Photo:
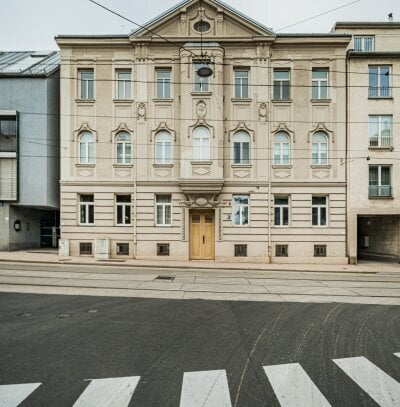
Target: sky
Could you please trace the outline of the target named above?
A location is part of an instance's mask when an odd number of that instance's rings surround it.
[[[128,34],[136,26],[120,18],[93,4],[88,0],[0,0],[0,51],[23,50],[49,50],[58,49],[53,37],[63,34]],[[225,0],[226,3],[248,16],[280,33],[288,32],[319,33],[329,32],[336,21],[388,21],[388,14],[392,11],[395,22],[400,20],[399,0],[334,0]],[[100,3],[138,23],[142,24],[177,4],[180,0],[96,0]],[[340,8],[318,17],[309,18],[336,8]]]

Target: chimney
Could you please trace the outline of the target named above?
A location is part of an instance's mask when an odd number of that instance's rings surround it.
[[[393,22],[393,13],[389,13],[388,16],[388,18],[389,22]]]

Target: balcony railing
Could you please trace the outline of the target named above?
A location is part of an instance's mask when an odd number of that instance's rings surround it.
[[[369,196],[370,198],[383,197],[392,197],[392,187],[388,185],[383,185],[385,186],[369,186]]]
[[[370,136],[369,139],[369,146],[371,147],[375,147],[390,148],[392,145],[392,140],[391,135],[381,135],[380,137],[374,136]]]
[[[371,98],[390,98],[391,96],[391,87],[384,87],[380,86],[382,87],[369,87],[368,96]]]

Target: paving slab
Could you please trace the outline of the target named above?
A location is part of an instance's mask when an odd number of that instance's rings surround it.
[[[355,296],[358,294],[349,289],[341,288],[317,287],[309,287],[299,286],[295,287],[286,285],[287,286],[280,286],[264,285],[269,292],[278,294],[282,295],[283,294],[290,294],[309,295],[314,296],[318,295],[337,296]]]
[[[209,276],[205,277],[196,277],[195,282],[195,283],[204,284],[202,283],[211,284],[237,284],[248,285],[249,281],[245,278],[237,277],[235,278],[222,276],[217,278],[213,277],[207,277]]]
[[[188,284],[184,283],[182,287],[183,291],[192,291],[215,292],[221,292],[244,293],[266,293],[268,292],[264,286],[240,285],[228,284],[222,285],[224,284]]]
[[[322,287],[325,285],[320,282],[311,280],[291,279],[284,279],[264,278],[248,278],[249,283],[253,285],[260,285],[269,286],[273,285],[280,286],[290,285],[293,286],[316,287]]]
[[[167,282],[142,282],[137,288],[145,290],[151,290],[172,291],[178,291],[182,289],[182,287],[183,283]]]

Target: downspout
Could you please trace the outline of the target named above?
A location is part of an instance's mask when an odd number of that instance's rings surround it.
[[[348,248],[349,241],[348,236],[349,224],[348,226],[349,220],[348,218],[350,201],[349,202],[350,192],[350,183],[348,177],[350,172],[349,141],[349,125],[350,127],[349,118],[349,53],[353,50],[349,49],[346,52],[346,59],[345,82],[345,95],[346,99],[345,104],[345,141],[346,145],[345,152],[345,180],[346,184],[345,195],[345,203],[346,201],[345,210],[345,252],[349,265],[351,261],[349,253],[349,246]]]
[[[272,169],[271,150],[271,139],[270,132],[271,130],[270,125],[271,121],[269,120],[271,117],[271,103],[269,103],[269,109],[267,123],[267,130],[268,150],[267,148],[268,153],[267,157],[268,163],[268,180],[267,178],[268,186],[268,245],[268,264],[272,263],[272,256],[271,233],[271,173]],[[271,66],[270,60],[271,62],[271,55],[268,61],[268,79],[271,84],[272,71]],[[272,100],[271,95],[272,89],[271,91],[271,86],[269,86],[270,100]]]

